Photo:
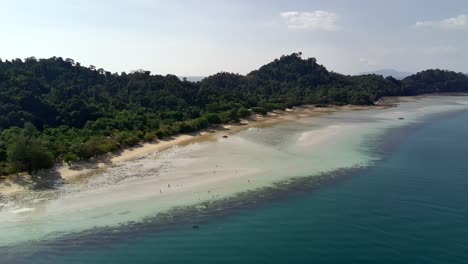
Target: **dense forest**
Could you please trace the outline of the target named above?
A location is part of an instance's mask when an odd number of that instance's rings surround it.
[[[384,78],[378,75],[348,76],[328,71],[313,58],[301,59],[301,53],[294,53],[275,60],[245,75],[222,72],[208,77],[198,82],[190,82],[173,75],[153,75],[148,71],[138,71],[130,73],[112,73],[92,66],[86,67],[70,59],[57,58],[43,59],[30,58],[0,61],[0,175],[24,171],[31,172],[52,166],[57,162],[71,162],[90,158],[126,147],[132,146],[144,141],[151,141],[180,133],[186,133],[202,129],[214,124],[234,122],[253,113],[265,114],[274,109],[282,109],[302,104],[333,105],[351,104],[364,105],[372,104],[382,96],[403,95],[442,92],[468,92],[468,77],[463,74],[442,70],[427,70],[408,77],[400,81],[390,77]]]

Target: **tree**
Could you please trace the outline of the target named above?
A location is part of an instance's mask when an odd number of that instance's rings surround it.
[[[54,159],[53,155],[49,152],[42,146],[41,142],[36,139],[32,138],[28,138],[22,135],[16,138],[15,142],[9,145],[7,152],[7,159],[9,163],[9,169],[11,173],[14,173],[24,171],[31,173],[38,170],[52,167],[54,163]]]
[[[237,115],[242,118],[249,116],[251,115],[249,114],[251,114],[249,110],[248,111],[245,107],[241,107],[237,112]]]
[[[35,137],[38,132],[35,126],[30,122],[26,122],[24,125],[24,135],[29,138]]]
[[[73,162],[77,161],[80,158],[74,153],[68,153],[64,154],[62,158],[63,162],[64,162],[69,165]]]
[[[156,138],[156,134],[151,132],[147,132],[146,134],[145,132],[144,139],[147,142],[151,142],[155,140]]]
[[[222,121],[218,114],[213,113],[209,113],[204,116],[209,123],[212,124],[221,124],[222,122]]]
[[[258,113],[264,115],[268,114],[267,113],[267,112],[264,108],[260,107],[253,107],[252,110],[254,113]]]

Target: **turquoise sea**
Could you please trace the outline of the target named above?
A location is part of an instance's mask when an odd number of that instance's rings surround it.
[[[189,210],[178,212],[178,217],[167,216],[163,221],[148,221],[117,229],[94,230],[46,242],[30,243],[0,248],[0,263],[195,263],[414,263],[468,263],[468,111],[440,115],[420,123],[400,128],[390,129],[383,137],[373,140],[373,151],[384,157],[368,168],[341,171],[310,180],[301,180],[282,188],[249,194],[242,199],[213,204],[209,210],[195,214]]]

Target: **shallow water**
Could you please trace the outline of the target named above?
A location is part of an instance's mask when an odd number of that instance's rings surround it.
[[[399,107],[378,111],[366,111],[339,113],[320,118],[307,118],[265,129],[250,129],[226,140],[192,145],[130,163],[89,184],[95,187],[90,191],[76,190],[61,190],[60,198],[38,205],[33,212],[27,210],[19,213],[3,212],[0,232],[3,240],[10,244],[46,237],[52,239],[60,234],[50,232],[75,232],[94,227],[110,226],[132,221],[140,221],[176,204],[188,204],[228,197],[242,190],[254,189],[293,177],[316,175],[320,172],[366,164],[389,154],[390,158],[380,162],[356,176],[313,192],[304,189],[299,193],[307,193],[294,198],[269,200],[252,210],[241,206],[235,212],[213,218],[205,217],[200,230],[191,230],[189,222],[171,224],[170,231],[147,227],[140,227],[143,232],[112,236],[108,239],[91,235],[73,237],[87,242],[73,248],[73,239],[61,244],[51,243],[20,244],[1,249],[4,262],[21,263],[17,251],[26,249],[26,264],[36,257],[55,263],[96,263],[105,259],[116,263],[142,260],[166,262],[235,262],[251,260],[258,262],[316,260],[326,263],[339,257],[341,251],[346,252],[351,260],[373,261],[380,254],[386,259],[397,258],[408,247],[426,238],[418,233],[428,228],[429,236],[449,234],[454,238],[455,262],[460,256],[459,247],[466,248],[466,244],[443,224],[452,216],[465,221],[467,216],[460,212],[466,204],[456,200],[458,209],[448,208],[444,201],[435,200],[427,190],[438,191],[437,187],[447,185],[447,194],[468,201],[457,190],[467,185],[462,181],[468,170],[459,164],[466,146],[467,115],[462,115],[424,123],[419,129],[396,133],[382,143],[382,133],[393,127],[422,122],[431,114],[466,108],[464,97],[431,97],[420,101],[406,103]],[[157,175],[169,174],[182,179],[186,177],[202,177],[215,169],[220,178],[207,185],[196,186],[191,193],[175,193],[163,199],[150,188],[158,183]],[[408,258],[429,263],[418,257],[421,249],[408,249]],[[456,177],[447,183],[439,183],[445,174]],[[466,226],[458,225],[457,230],[466,236]],[[438,154],[435,159],[427,153],[432,147]],[[427,246],[428,253],[441,251],[433,246]],[[435,218],[428,222],[420,218],[419,214]],[[222,176],[230,173],[243,174],[235,178]],[[376,239],[388,237],[394,240],[387,242]],[[449,144],[458,144],[452,152]],[[438,193],[435,198],[443,198],[444,193]],[[371,257],[367,258],[362,251],[368,252]],[[214,191],[207,194],[207,186]],[[358,256],[350,251],[361,252]],[[397,120],[403,115],[405,120]],[[96,230],[87,233],[100,233]],[[105,240],[105,246],[99,246]],[[446,245],[443,250],[449,251]]]

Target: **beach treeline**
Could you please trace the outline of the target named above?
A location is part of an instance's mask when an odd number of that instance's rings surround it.
[[[25,171],[30,172],[50,167],[57,162],[71,162],[87,159],[145,142],[157,140],[181,133],[194,132],[213,125],[235,122],[254,113],[265,115],[269,111],[307,104],[314,104],[318,106],[351,104],[358,105],[370,105],[383,96],[401,96],[440,92],[468,92],[468,77],[461,73],[436,69],[423,71],[401,80],[372,74],[357,76],[349,76],[329,71],[313,58],[303,59],[300,52],[284,56],[245,75],[223,72],[212,75],[197,82],[191,82],[173,75],[156,75],[141,69],[130,73],[112,73],[93,66],[84,66],[74,60],[57,57],[46,59],[29,58],[0,61],[0,174],[8,174]]]

